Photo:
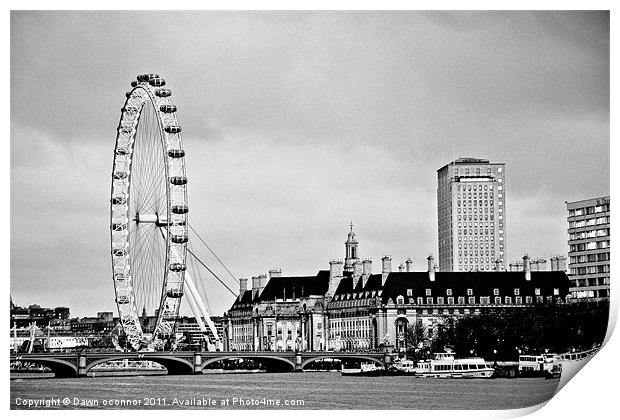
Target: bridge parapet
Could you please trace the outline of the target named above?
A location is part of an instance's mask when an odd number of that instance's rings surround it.
[[[151,361],[156,362],[166,367],[168,374],[201,374],[207,365],[223,360],[236,359],[246,359],[258,361],[270,371],[276,372],[289,371],[302,371],[309,364],[318,360],[327,359],[371,361],[379,364],[384,367],[390,365],[389,354],[385,353],[364,353],[321,351],[316,352],[272,351],[198,352],[185,352],[168,351],[164,352],[89,352],[67,353],[43,353],[13,354],[10,358],[11,362],[20,361],[35,363],[48,367],[54,372],[57,377],[84,377],[96,366],[102,363],[127,359],[134,361]]]

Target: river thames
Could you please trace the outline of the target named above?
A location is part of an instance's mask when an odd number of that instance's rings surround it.
[[[35,377],[12,377],[10,383],[11,409],[31,409],[115,409],[206,409],[455,409],[509,409],[522,408],[542,403],[552,398],[559,381],[539,378],[498,379],[437,379],[405,377],[344,377],[338,372],[305,372],[301,373],[249,373],[207,374],[191,376],[146,375],[93,377],[60,379]]]

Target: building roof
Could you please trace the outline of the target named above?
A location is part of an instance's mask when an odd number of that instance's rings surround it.
[[[231,309],[239,305],[243,305],[261,301],[273,301],[277,299],[287,299],[305,297],[312,295],[318,295],[323,296],[327,292],[329,284],[329,270],[320,270],[315,276],[291,276],[271,277],[261,294],[257,298],[253,298],[251,289],[246,290],[241,297],[234,301]]]
[[[262,301],[272,301],[276,299],[306,297],[312,295],[324,295],[327,291],[329,283],[329,271],[325,270],[321,270],[314,276],[309,276],[291,277],[293,276],[272,277],[269,281],[260,295],[259,299]]]
[[[381,288],[381,274],[375,274],[370,276],[365,286],[363,288],[360,280],[354,287],[352,278],[344,278],[337,289],[335,295],[368,291],[376,291],[382,289],[381,300],[385,305],[391,298],[394,303],[398,296],[409,297],[426,297],[426,290],[430,288],[432,297],[447,297],[447,289],[451,289],[452,296],[467,296],[467,289],[473,289],[473,296],[494,296],[494,289],[499,289],[499,296],[514,296],[514,289],[518,288],[521,296],[533,296],[535,287],[541,289],[540,295],[545,296],[553,295],[553,289],[558,288],[562,298],[568,293],[569,283],[568,276],[563,272],[531,272],[531,281],[526,281],[524,272],[489,272],[436,272],[434,281],[430,280],[428,272],[390,272],[384,284]]]

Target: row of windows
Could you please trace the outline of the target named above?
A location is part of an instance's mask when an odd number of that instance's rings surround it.
[[[494,209],[494,201],[492,200],[457,200],[457,206],[463,206],[474,207],[474,208],[478,207],[489,206],[491,210],[492,213]]]
[[[571,264],[579,263],[607,261],[610,259],[610,252],[605,252],[603,253],[591,254],[585,255],[571,256],[570,259]]]
[[[415,301],[417,305],[435,305],[435,301],[437,305],[442,305],[446,304],[451,305],[455,304],[455,297],[437,297],[436,300],[432,297],[426,297],[426,299],[419,297]],[[500,296],[495,296],[493,300],[494,304],[513,304],[513,297],[509,296],[504,296],[504,299]],[[491,300],[489,296],[482,296],[478,298],[478,303],[482,305],[487,305],[491,304]],[[472,305],[476,305],[476,297],[471,296],[467,298],[467,304]],[[514,296],[514,304],[523,304],[523,296]],[[458,305],[465,305],[465,297],[459,296],[456,301]],[[404,305],[405,303],[403,296],[398,296],[396,304],[399,305]],[[533,303],[533,296],[525,296],[525,303],[529,304]],[[537,295],[536,298],[536,303],[543,303],[545,299],[543,296]],[[547,296],[546,299],[548,303],[553,302],[553,296]],[[555,289],[554,293],[556,297],[559,296],[559,290]],[[414,304],[413,298],[409,298],[409,303]]]
[[[489,229],[484,229],[484,232],[482,228],[481,228],[479,233],[477,228],[463,229],[458,228],[460,229],[457,229],[457,234],[459,235],[464,234],[462,235],[467,235],[469,232],[469,235],[479,235],[477,234],[484,235],[489,235],[489,233],[492,235],[496,234],[495,233],[493,228],[489,231]],[[490,237],[486,236],[486,240],[488,241]],[[494,241],[493,237],[495,236],[491,236],[491,241]],[[504,232],[500,230],[500,235]]]
[[[610,203],[602,204],[595,206],[590,206],[582,208],[574,209],[569,210],[569,217],[573,217],[577,216],[588,215],[602,212],[606,212],[610,211]]]
[[[571,268],[569,274],[574,275],[597,274],[610,272],[610,267],[607,263],[606,265],[602,265],[585,267]]]
[[[479,167],[471,168],[465,168],[461,167],[461,174],[468,175],[470,175],[470,169],[472,175],[481,175],[483,170],[484,169]],[[492,168],[487,166],[486,170],[486,174],[489,175],[492,173]],[[458,175],[459,173],[459,168],[455,166],[454,171],[454,175]],[[498,166],[497,170],[498,174],[503,172],[503,168]]]
[[[458,235],[457,239],[459,244],[460,249],[462,243],[467,246],[467,242],[463,241],[469,241],[469,247],[471,248],[476,245],[476,248],[479,242],[481,247],[481,249],[484,244],[488,245],[489,241],[489,236],[462,236]],[[494,236],[491,236],[490,239],[491,243],[494,243]],[[499,241],[504,241],[503,237],[499,236]],[[503,249],[503,244],[500,243],[499,247]]]
[[[602,228],[604,229],[599,229],[580,232],[576,232],[570,233],[569,238],[571,240],[583,239],[604,236],[610,236],[610,228]]]
[[[472,184],[466,185],[458,184],[457,187],[457,191],[477,191],[488,190],[493,191],[493,185],[485,184],[481,185],[477,184]]]
[[[486,199],[490,198],[493,199],[493,193],[492,191],[489,193],[490,192],[478,193],[477,192],[471,193],[472,192],[460,194],[462,193],[457,193],[457,199],[462,199],[460,198],[467,199],[480,199],[484,198]]]
[[[572,281],[573,287],[578,287],[599,286],[608,285],[609,283],[609,277],[598,277],[598,278],[576,279]]]
[[[494,256],[494,250],[491,250],[489,255],[489,251],[488,249],[486,250],[480,250],[480,254],[479,255],[478,250],[460,251],[459,252],[459,256],[485,256],[483,255],[490,256],[488,255]]]
[[[569,228],[579,228],[583,227],[590,226],[605,224],[610,224],[610,216],[603,216],[605,217],[600,217],[580,220],[576,221],[569,221]]]
[[[445,289],[445,294],[448,296],[453,296],[453,289]],[[501,293],[499,288],[493,288],[493,293],[496,297]],[[535,288],[533,293],[537,296],[541,294],[541,288]],[[474,290],[470,288],[471,289],[467,289],[467,296],[474,296]],[[513,291],[514,295],[516,296],[520,295],[520,288],[514,288]],[[432,289],[425,289],[426,296],[432,296]],[[559,295],[559,288],[553,288],[553,295]],[[407,296],[413,296],[413,289],[407,289]],[[400,295],[397,299],[401,297]]]
[[[570,244],[570,252],[577,252],[581,251],[601,249],[605,249],[610,247],[610,241],[594,241],[585,243],[577,244]]]
[[[469,220],[469,227],[489,227],[494,228],[493,216],[491,215],[491,222],[486,221],[483,225],[482,219],[483,221],[482,214],[479,220],[477,215],[473,215],[473,219],[471,214],[462,216],[459,213],[458,217],[458,221],[464,220],[464,223],[465,228],[467,224],[467,220]],[[488,220],[488,215],[484,215],[484,220]],[[477,221],[480,220],[480,222]]]
[[[459,258],[459,262],[460,264],[464,263],[466,264],[471,263],[476,264],[481,263],[479,264],[487,263],[486,268],[486,270],[490,270],[490,266],[487,264],[494,261],[494,260],[495,259],[486,257],[486,259],[484,258],[479,258],[481,259],[475,258]]]

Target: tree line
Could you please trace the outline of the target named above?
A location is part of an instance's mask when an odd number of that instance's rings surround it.
[[[468,315],[458,319],[449,317],[435,327],[430,334],[419,322],[409,326],[407,336],[407,353],[410,358],[423,358],[435,352],[443,352],[448,347],[461,357],[478,356],[488,360],[517,360],[520,354],[558,353],[586,350],[602,344],[606,333],[609,314],[609,302],[585,302],[566,305],[539,305],[528,308],[498,308],[480,315]]]

